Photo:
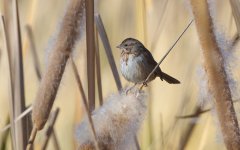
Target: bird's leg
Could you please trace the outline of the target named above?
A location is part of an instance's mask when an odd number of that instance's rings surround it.
[[[126,90],[126,94],[128,94],[130,90],[131,91],[137,84],[138,83],[134,83],[134,85]]]

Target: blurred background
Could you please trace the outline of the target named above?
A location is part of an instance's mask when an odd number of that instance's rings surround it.
[[[211,111],[204,113],[198,112],[212,108],[211,99],[204,99],[201,91],[208,87],[203,86],[203,79],[201,74],[202,62],[201,50],[194,24],[193,23],[161,65],[162,70],[181,81],[181,85],[171,85],[158,79],[153,82],[145,89],[148,95],[148,113],[138,135],[140,145],[142,150],[177,149],[186,149],[190,150],[195,149],[203,150],[210,149],[225,149],[219,128],[215,112]],[[95,1],[95,11],[101,15],[112,49],[115,61],[119,71],[120,51],[115,47],[119,44],[126,38],[130,37],[138,39],[151,51],[156,61],[159,61],[176,40],[193,18],[190,5],[188,0],[114,0],[110,1],[106,0]],[[26,30],[25,26],[28,25],[32,28],[38,57],[40,62],[41,73],[45,70],[48,56],[53,38],[59,28],[60,22],[68,4],[68,0],[18,0],[19,6],[23,48],[23,59],[25,86],[25,94],[26,104],[30,105],[35,98],[39,86],[39,82],[34,67],[34,60],[26,34]],[[80,96],[70,63],[68,63],[61,82],[54,105],[54,109],[60,107],[60,112],[54,127],[57,138],[61,149],[75,149],[75,129],[85,115]],[[10,91],[7,55],[4,45],[2,30],[0,32],[0,130],[9,123],[9,107]],[[221,31],[225,33],[227,38],[231,40],[237,32],[229,1],[216,1],[212,9],[216,24]],[[104,99],[113,93],[117,92],[117,88],[100,38],[99,39],[103,96]],[[85,33],[81,38],[73,52],[73,56],[78,68],[85,92],[87,94],[86,47]],[[11,149],[10,136],[5,137],[7,132],[0,132],[0,148],[6,145],[5,149]],[[45,130],[41,130],[37,136],[35,143],[36,149],[40,149],[44,136]],[[4,14],[4,0],[0,0],[0,12]],[[132,85],[128,82],[120,75],[123,86]],[[51,139],[47,149],[53,149],[53,144]],[[178,117],[181,116],[186,116],[191,114],[197,114],[193,117]],[[240,112],[236,102],[236,111],[239,116]],[[95,100],[98,102],[98,95]]]

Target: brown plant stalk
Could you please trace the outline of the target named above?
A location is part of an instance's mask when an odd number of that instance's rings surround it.
[[[10,49],[9,37],[7,33],[6,24],[6,23],[3,16],[1,16],[1,22],[3,34],[5,45],[6,50],[8,58],[9,75],[10,84],[11,92],[11,99],[9,101],[9,107],[10,113],[9,111],[10,119],[11,135],[12,135],[11,137],[12,141],[12,145],[13,149],[16,149],[16,144],[14,122],[14,110],[13,112],[14,108],[14,89],[13,78],[11,62],[12,58],[11,56]]]
[[[23,65],[22,50],[22,42],[20,26],[20,20],[19,15],[18,2],[17,0],[13,0],[12,2],[13,22],[13,33],[11,34],[12,38],[12,47],[10,47],[14,55],[14,83],[14,118],[15,118],[21,114],[25,109],[25,104],[24,75]],[[16,144],[17,148],[22,149],[22,150],[26,148],[27,144],[28,135],[31,130],[32,129],[27,128],[27,120],[28,119],[24,118],[22,120],[15,124],[15,136],[19,138],[16,138]]]
[[[34,68],[38,79],[40,81],[42,77],[42,74],[40,68],[40,63],[39,59],[37,55],[37,49],[36,51],[35,41],[32,29],[30,25],[26,25],[25,28],[27,36],[26,37],[28,40],[32,54],[34,63],[32,64],[34,64]]]
[[[96,37],[95,43],[95,47],[96,63],[96,67],[97,83],[98,88],[99,104],[101,105],[103,104],[103,100],[102,89],[101,72],[101,64],[100,57],[99,48],[98,33],[96,26],[95,27],[95,39]]]
[[[52,111],[52,117],[50,117],[51,119],[49,121],[48,127],[45,133],[45,139],[44,141],[41,149],[44,150],[46,150],[49,140],[51,136],[55,135],[54,130],[54,126],[59,113],[59,110],[61,109],[57,108],[53,113]],[[57,144],[53,145],[57,147],[54,148],[60,150],[59,144],[57,142],[57,140],[54,141],[57,143]]]
[[[95,40],[94,35],[95,37],[94,30],[94,0],[87,0],[86,3],[86,30],[87,48],[87,68],[88,86],[88,93],[89,109],[91,113],[95,108],[95,60]]]
[[[99,146],[97,141],[97,137],[94,125],[92,118],[91,113],[88,106],[90,106],[87,103],[87,99],[85,93],[83,89],[82,83],[80,79],[76,65],[73,60],[74,59],[70,58],[71,63],[74,73],[75,78],[77,82],[79,90],[81,94],[83,103],[85,110],[86,113],[88,118],[89,126],[91,130],[92,134],[94,138],[94,142],[96,150],[99,150]]]
[[[32,120],[34,124],[34,130],[41,130],[44,126],[48,118],[53,105],[54,100],[56,96],[59,85],[68,59],[72,49],[73,49],[77,40],[79,36],[79,30],[80,22],[82,21],[82,17],[84,13],[84,0],[74,0],[70,1],[66,12],[62,21],[62,23],[55,41],[52,52],[49,57],[49,62],[46,70],[42,78],[37,94],[36,98],[33,104]],[[32,133],[35,133],[33,129]]]
[[[116,85],[119,92],[122,88],[122,85],[117,69],[114,59],[112,51],[108,38],[104,25],[101,18],[100,14],[96,13],[98,14],[95,14],[95,23],[103,45],[108,59],[109,64],[111,68],[113,76],[115,80]]]
[[[240,134],[237,120],[232,100],[231,92],[229,86],[226,76],[226,73],[224,69],[223,58],[221,54],[219,46],[217,44],[213,29],[213,23],[210,14],[207,0],[191,0],[191,4],[199,38],[203,52],[204,59],[204,63],[208,79],[209,88],[213,95],[215,100],[215,105],[223,136],[225,144],[228,149],[240,149]]]

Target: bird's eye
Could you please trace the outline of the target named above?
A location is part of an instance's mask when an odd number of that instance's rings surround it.
[[[129,45],[125,44],[123,45],[126,47]]]

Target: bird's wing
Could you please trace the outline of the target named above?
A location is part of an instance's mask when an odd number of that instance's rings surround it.
[[[145,49],[143,52],[143,54],[148,63],[152,65],[157,65],[157,63],[154,59],[152,55],[149,50]]]
[[[143,54],[145,57],[145,58],[151,66],[155,66],[152,68],[156,68],[154,67],[158,64],[157,63],[154,59],[150,51],[146,49],[145,49],[143,53]],[[159,66],[155,72],[155,74],[161,78],[161,80],[163,80],[161,74],[162,71],[161,70]]]

